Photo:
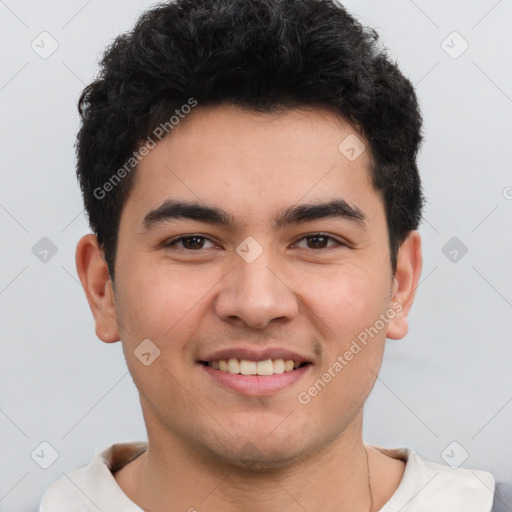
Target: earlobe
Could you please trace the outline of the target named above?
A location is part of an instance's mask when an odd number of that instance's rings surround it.
[[[397,267],[394,279],[391,303],[395,312],[393,319],[389,322],[386,337],[393,339],[401,339],[408,333],[408,323],[407,316],[412,306],[421,273],[422,267],[421,236],[417,230],[413,230],[408,235],[400,247],[397,260]]]
[[[76,268],[90,308],[95,320],[95,331],[98,338],[107,343],[119,341],[119,336],[114,292],[107,265],[103,257],[95,235],[91,233],[84,236],[78,242],[75,255]]]

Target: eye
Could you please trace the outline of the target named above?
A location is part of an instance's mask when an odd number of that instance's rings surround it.
[[[322,233],[311,233],[299,239],[295,244],[296,247],[315,250],[322,249],[326,249],[338,246],[346,246],[346,244],[329,235]],[[164,248],[175,247],[189,251],[196,251],[209,248],[210,247],[205,247],[205,243],[210,243],[212,248],[216,245],[208,238],[204,236],[195,234],[190,235],[183,235],[166,241],[162,244]],[[304,242],[305,242],[307,246],[303,247],[298,246],[298,244]]]
[[[207,238],[203,236],[199,235],[187,235],[174,238],[164,242],[163,246],[167,248],[181,244],[180,248],[188,250],[197,250],[204,249],[204,242],[206,241],[210,243],[214,246],[213,242],[212,242]]]
[[[323,249],[335,246],[345,246],[345,244],[331,236],[321,233],[313,233],[300,238],[296,244],[304,240],[308,244],[314,245],[311,247],[304,247],[310,249]],[[329,241],[333,241],[335,243],[332,245],[327,245]]]

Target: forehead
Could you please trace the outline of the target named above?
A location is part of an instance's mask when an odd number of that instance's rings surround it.
[[[170,197],[223,206],[239,216],[275,216],[277,206],[342,198],[349,204],[357,203],[368,208],[371,201],[379,200],[380,196],[372,185],[369,171],[370,161],[370,148],[348,123],[338,116],[326,110],[307,108],[268,114],[245,110],[229,105],[212,107],[196,107],[161,141],[139,163],[133,190],[128,199],[140,222],[149,209],[154,209]],[[352,147],[360,154],[346,153]]]

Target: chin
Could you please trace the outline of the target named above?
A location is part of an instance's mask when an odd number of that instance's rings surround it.
[[[303,432],[297,431],[293,433],[288,432],[273,436],[271,431],[277,427],[275,421],[273,426],[256,432],[254,428],[249,434],[247,430],[241,435],[230,436],[219,442],[209,443],[208,449],[216,460],[223,460],[226,465],[235,467],[239,470],[254,471],[266,471],[283,468],[304,458],[309,454],[315,452],[315,446],[306,445],[307,441],[304,437]]]
[[[275,470],[287,467],[289,464],[297,462],[299,453],[295,450],[281,448],[277,451],[277,447],[262,450],[250,442],[245,445],[236,453],[227,462],[239,469],[251,472],[258,472]]]

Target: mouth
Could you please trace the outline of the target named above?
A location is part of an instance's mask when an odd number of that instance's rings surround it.
[[[216,384],[229,391],[248,396],[269,396],[274,395],[294,385],[312,370],[313,365],[311,362],[297,361],[290,359],[278,359],[254,360],[231,358],[227,359],[217,359],[209,361],[198,361],[198,365]]]
[[[269,359],[261,361],[257,361],[244,359],[231,358],[208,361],[198,361],[203,365],[218,371],[238,375],[250,375],[267,376],[289,372],[310,364],[310,362],[300,362],[289,359]]]

